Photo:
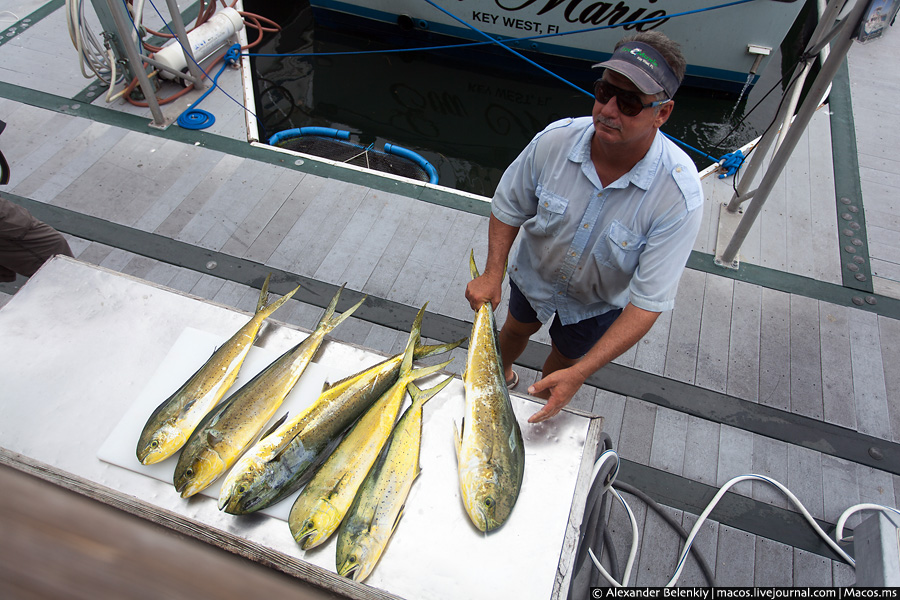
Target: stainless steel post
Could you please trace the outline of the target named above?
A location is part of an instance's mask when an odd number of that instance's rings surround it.
[[[154,119],[152,125],[159,127],[166,127],[166,120],[156,98],[155,91],[143,66],[143,60],[136,43],[132,39],[131,35],[127,35],[132,29],[124,13],[124,5],[116,0],[107,0],[107,5],[115,23],[120,43],[125,52],[132,70],[137,78]]]
[[[190,41],[184,26],[180,11],[177,5],[177,0],[166,0],[173,26],[178,40],[181,44],[188,70],[192,77],[191,79],[198,90],[203,90],[206,84],[203,79],[203,72],[197,63],[194,59]]]
[[[844,20],[836,37],[829,57],[825,62],[797,114],[795,126],[791,128],[773,159],[753,197],[731,240],[722,254],[718,259],[724,264],[731,264],[739,250],[793,151],[811,119],[825,91],[830,84],[852,45],[861,18],[868,4],[865,0],[857,0],[856,4]]]

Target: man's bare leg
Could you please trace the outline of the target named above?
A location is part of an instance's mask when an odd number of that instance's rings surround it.
[[[499,334],[500,351],[504,366],[504,375],[507,381],[511,380],[513,376],[512,366],[524,351],[531,336],[539,330],[542,326],[541,322],[523,323],[508,314]]]

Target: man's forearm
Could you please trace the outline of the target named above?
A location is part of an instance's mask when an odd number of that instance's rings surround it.
[[[492,214],[489,221],[488,244],[488,256],[484,271],[485,275],[502,276],[507,263],[509,254],[512,246],[519,231],[519,227],[508,225],[499,220]]]
[[[639,308],[629,303],[601,338],[591,349],[574,367],[580,371],[586,379],[601,368],[634,346],[652,327],[660,313],[648,311]]]

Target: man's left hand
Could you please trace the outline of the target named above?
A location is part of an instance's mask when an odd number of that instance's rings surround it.
[[[584,383],[586,379],[576,367],[571,367],[556,371],[537,381],[528,388],[528,393],[539,397],[544,396],[549,392],[549,398],[545,406],[528,419],[528,423],[538,423],[554,416],[560,412],[571,400]]]

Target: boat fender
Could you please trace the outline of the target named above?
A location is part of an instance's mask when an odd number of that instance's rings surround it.
[[[330,137],[343,140],[348,140],[350,136],[349,131],[334,129],[336,128],[318,127],[311,126],[307,127],[295,128],[279,132],[271,136],[268,143],[273,146],[288,138],[292,138],[311,135],[317,135],[323,137]]]

